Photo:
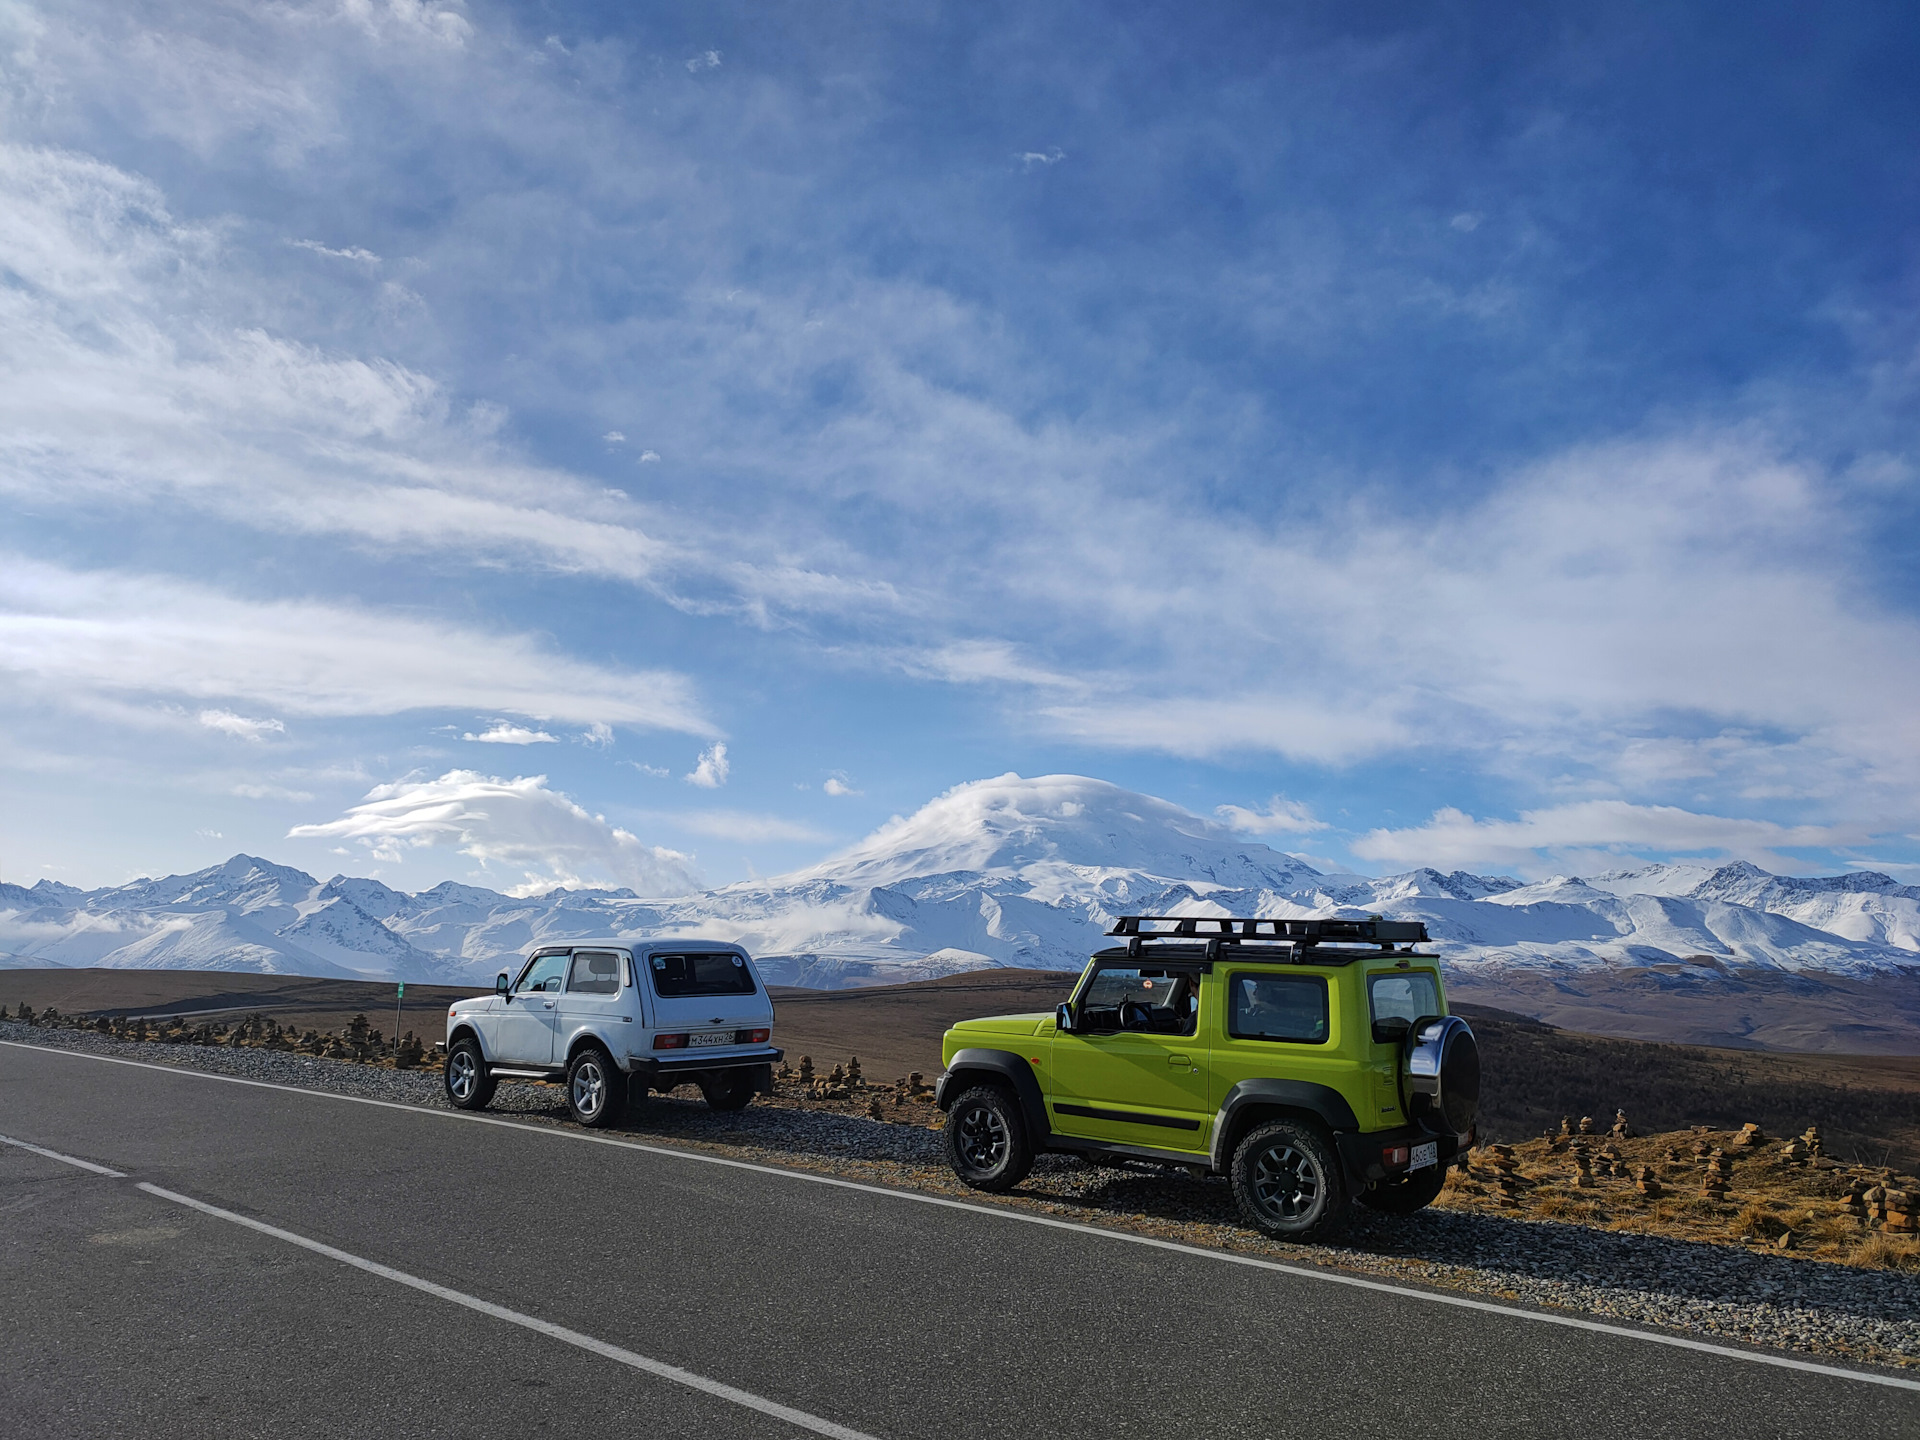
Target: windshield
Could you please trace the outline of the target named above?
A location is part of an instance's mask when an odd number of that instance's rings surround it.
[[[648,959],[656,993],[663,998],[754,994],[757,988],[744,957],[732,952],[696,952],[684,954],[655,954]]]

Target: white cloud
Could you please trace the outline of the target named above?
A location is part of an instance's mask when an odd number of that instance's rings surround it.
[[[257,719],[245,717],[224,709],[202,709],[197,716],[200,724],[233,737],[257,743],[262,741],[269,735],[281,735],[287,731],[284,722],[276,718]],[[4,618],[0,616],[0,625],[4,625]]]
[[[716,742],[700,753],[695,769],[682,777],[686,782],[701,788],[713,789],[723,786],[728,779],[730,768],[726,745],[721,742]]]
[[[1275,795],[1264,810],[1227,804],[1217,807],[1216,814],[1232,829],[1246,833],[1262,835],[1281,834],[1306,834],[1328,829],[1328,824],[1317,819],[1306,804]]]
[[[699,811],[660,813],[656,818],[698,835],[747,843],[784,842],[824,843],[834,837],[810,825],[774,815],[728,810]]]
[[[822,789],[828,796],[839,797],[858,796],[862,794],[860,790],[853,788],[845,772],[834,772],[822,783]]]
[[[1475,212],[1463,212],[1453,216],[1449,223],[1452,228],[1463,233],[1469,233],[1477,229],[1484,219],[1482,214]]]
[[[1045,151],[1032,151],[1022,152],[1015,157],[1027,171],[1037,167],[1051,167],[1067,158],[1065,152],[1055,147]]]
[[[532,729],[503,720],[498,720],[489,729],[479,734],[465,733],[462,738],[467,742],[516,745],[526,745],[542,743],[557,743],[557,737],[544,731]]]
[[[690,893],[702,885],[687,855],[645,843],[548,787],[545,776],[498,778],[455,769],[433,780],[406,780],[378,786],[336,821],[293,827],[288,838],[354,839],[384,863],[400,863],[407,851],[449,845],[486,866],[520,871],[525,877],[516,894],[563,885],[615,883],[654,897]]]
[[[616,743],[613,728],[603,722],[594,722],[587,730],[578,737],[580,743],[603,749],[611,748]]]
[[[609,444],[621,444],[625,442],[626,436],[618,430],[610,430],[603,435],[603,440]]]
[[[686,68],[690,73],[719,68],[722,62],[720,51],[710,49],[686,61]]]
[[[655,450],[647,449],[642,452],[638,459],[639,464],[660,463],[661,457]]]
[[[0,555],[0,673],[66,704],[79,695],[156,695],[242,702],[299,715],[387,715],[422,709],[488,710],[581,724],[618,723],[700,734],[711,732],[685,679],[675,673],[614,671],[551,654],[529,637],[483,632],[314,601],[252,601],[176,581],[122,573],[72,571],[16,556]],[[211,708],[201,722],[234,733],[252,721]]]
[[[624,761],[620,763],[629,765],[641,773],[651,778],[667,778],[671,772],[667,767],[660,767],[637,761]]]
[[[1536,869],[1541,858],[1570,851],[1628,853],[1637,848],[1660,854],[1714,852],[1768,860],[1777,847],[1826,847],[1861,843],[1866,834],[1856,827],[1802,825],[1785,826],[1765,821],[1701,814],[1670,806],[1639,805],[1616,800],[1594,800],[1523,812],[1516,821],[1479,820],[1455,808],[1439,809],[1423,827],[1372,830],[1349,847],[1359,858],[1391,865],[1455,868],[1486,864]]]
[[[382,262],[380,256],[363,248],[356,247],[336,249],[310,239],[288,240],[289,245],[327,257],[350,260],[357,263],[377,265]]]
[[[231,794],[243,798],[303,803],[313,801],[313,793],[269,784],[241,783],[233,786]]]

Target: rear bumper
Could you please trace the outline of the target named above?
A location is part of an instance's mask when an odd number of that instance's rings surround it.
[[[1382,1153],[1391,1148],[1406,1147],[1409,1151],[1415,1146],[1431,1143],[1436,1146],[1437,1163],[1443,1167],[1453,1162],[1474,1144],[1473,1132],[1465,1136],[1438,1135],[1417,1125],[1370,1132],[1344,1132],[1337,1137],[1340,1153],[1350,1181],[1360,1187],[1398,1178],[1408,1173],[1408,1164],[1389,1165]]]
[[[770,1067],[784,1059],[784,1050],[771,1046],[731,1051],[723,1055],[677,1054],[668,1057],[648,1056],[628,1057],[628,1074],[651,1082],[679,1083],[701,1073],[760,1066]]]

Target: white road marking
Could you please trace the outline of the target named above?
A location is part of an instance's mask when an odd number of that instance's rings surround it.
[[[861,1432],[666,1363],[412,1275],[300,1235],[145,1182],[137,1182],[137,1188],[153,1196],[254,1231],[462,1307],[523,1328],[671,1382],[784,1421],[795,1426],[837,1440],[874,1440]]]
[[[46,1158],[111,1178],[127,1178],[124,1173],[101,1165],[38,1146],[15,1138],[0,1135],[0,1143],[16,1147],[39,1155]]]
[[[391,1109],[422,1116],[492,1125],[528,1133],[608,1146],[681,1160],[737,1169],[893,1199],[1067,1231],[1295,1277],[1431,1303],[1671,1347],[1741,1361],[1892,1388],[1920,1391],[1920,1380],[1855,1370],[1672,1335],[1409,1287],[1313,1267],[1293,1265],[999,1207],[950,1199],[583,1131],[531,1125],[495,1117],[341,1094],[20,1042],[0,1041],[3,1045],[49,1054],[155,1070],[170,1074]]]

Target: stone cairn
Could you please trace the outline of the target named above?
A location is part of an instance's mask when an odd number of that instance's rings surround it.
[[[1587,1147],[1576,1143],[1571,1151],[1575,1170],[1572,1180],[1576,1188],[1592,1188],[1595,1182],[1591,1157]]]
[[[1880,1204],[1883,1216],[1882,1227],[1885,1231],[1909,1234],[1920,1232],[1920,1196],[1911,1191],[1894,1190],[1883,1186],[1879,1187],[1882,1193]]]
[[[1579,1122],[1578,1133],[1582,1135],[1590,1135],[1595,1133],[1595,1125],[1591,1116],[1584,1116]]]
[[[1531,1184],[1520,1174],[1512,1146],[1493,1143],[1481,1147],[1476,1157],[1492,1174],[1492,1184],[1499,1193],[1498,1203],[1505,1208],[1517,1208],[1520,1202],[1519,1197]]]
[[[1634,1133],[1623,1109],[1617,1109],[1610,1133],[1613,1138],[1621,1140],[1632,1138]]]
[[[1656,1199],[1664,1194],[1664,1188],[1652,1165],[1643,1164],[1636,1168],[1636,1188],[1641,1195],[1650,1199]]]
[[[1759,1125],[1755,1123],[1749,1122],[1742,1126],[1741,1130],[1732,1140],[1732,1145],[1739,1148],[1756,1148],[1764,1146],[1767,1142],[1767,1138]]]

